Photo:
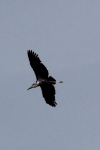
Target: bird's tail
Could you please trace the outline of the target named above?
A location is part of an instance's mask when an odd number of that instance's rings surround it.
[[[48,80],[51,81],[57,81],[51,76],[49,76]]]

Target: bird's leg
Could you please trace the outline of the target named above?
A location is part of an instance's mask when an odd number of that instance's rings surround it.
[[[58,83],[63,83],[63,81],[59,81]]]

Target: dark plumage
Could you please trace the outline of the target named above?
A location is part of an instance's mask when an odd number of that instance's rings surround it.
[[[36,53],[32,52],[32,50],[28,50],[27,52],[30,63],[31,66],[35,74],[37,79],[36,83],[35,83],[29,88],[28,89],[28,90],[32,88],[36,88],[34,87],[40,86],[42,91],[42,94],[47,104],[51,105],[51,106],[55,107],[57,104],[55,100],[55,93],[56,95],[55,89],[53,85],[54,84],[56,84],[56,80],[53,77],[49,76],[48,70],[47,69],[42,63],[40,59]],[[62,81],[58,82],[61,83],[62,83]]]

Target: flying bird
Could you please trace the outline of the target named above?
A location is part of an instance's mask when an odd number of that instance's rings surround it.
[[[36,88],[36,87],[40,86],[42,91],[42,94],[47,104],[52,105],[50,106],[55,107],[57,104],[55,98],[56,91],[55,90],[54,84],[56,84],[57,83],[56,81],[52,76],[49,76],[49,73],[47,69],[43,64],[38,56],[38,54],[37,54],[33,51],[32,53],[32,50],[27,50],[27,54],[29,59],[30,64],[36,76],[36,83],[32,84],[33,85],[26,90],[28,90],[32,88]],[[63,83],[62,81],[61,81],[59,82],[58,83]]]

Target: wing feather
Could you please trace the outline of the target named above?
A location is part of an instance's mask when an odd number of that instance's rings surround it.
[[[47,79],[49,74],[47,69],[41,62],[40,58],[37,56],[39,55],[33,52],[31,51],[33,50],[28,50],[27,52],[30,63],[31,66],[34,71],[34,72],[38,81],[39,78]]]
[[[57,105],[55,98],[56,90],[55,92],[55,87],[51,84],[42,84],[44,85],[40,85],[42,92],[42,94],[47,104],[48,104],[54,107]]]

